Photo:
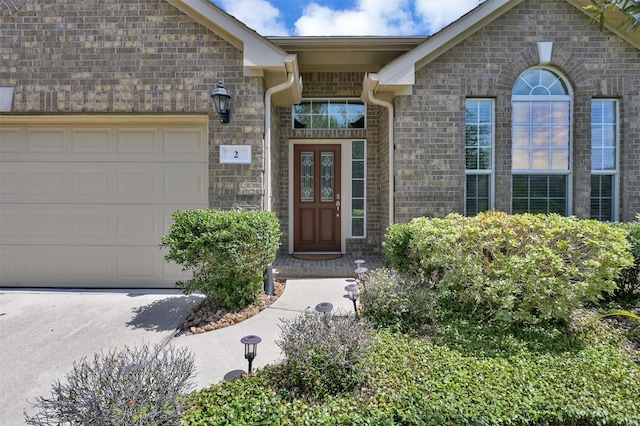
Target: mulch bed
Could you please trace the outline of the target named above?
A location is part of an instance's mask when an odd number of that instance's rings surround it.
[[[282,294],[286,285],[285,281],[276,280],[274,283],[274,296],[269,296],[263,293],[260,294],[258,303],[249,306],[237,312],[230,312],[226,309],[222,307],[219,301],[206,298],[196,306],[186,319],[181,325],[179,330],[175,336],[198,334],[230,326],[245,320],[255,315],[276,301]]]

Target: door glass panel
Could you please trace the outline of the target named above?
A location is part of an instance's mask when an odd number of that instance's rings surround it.
[[[314,152],[301,152],[301,202],[314,202]]]
[[[332,202],[334,195],[334,152],[321,152],[321,202]]]

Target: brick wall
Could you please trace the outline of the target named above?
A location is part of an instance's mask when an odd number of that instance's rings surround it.
[[[66,114],[87,113],[107,114],[168,113],[200,113],[209,115],[210,175],[210,206],[216,208],[239,208],[258,209],[262,207],[263,135],[263,87],[261,78],[247,78],[242,75],[242,52],[193,20],[163,0],[58,0],[47,2],[30,2],[12,15],[0,17],[0,85],[13,86],[15,90],[12,111],[16,113]],[[251,165],[219,165],[219,144],[252,144],[253,161]],[[208,95],[221,79],[232,96],[230,124],[221,124]]]
[[[619,98],[621,109],[621,202],[620,220],[632,220],[640,207],[640,51],[608,31],[601,33],[596,26],[586,26],[587,16],[563,0],[537,0],[524,2],[425,67],[418,70],[412,96],[396,98],[396,222],[405,222],[416,216],[441,216],[451,212],[464,212],[464,110],[466,97],[487,97],[495,99],[496,116],[495,177],[496,209],[509,212],[511,206],[511,91],[516,78],[530,67],[538,65],[537,42],[550,41],[554,43],[551,67],[563,74],[572,86],[574,98],[572,152],[573,214],[583,218],[589,215],[590,177],[590,102],[593,97]]]

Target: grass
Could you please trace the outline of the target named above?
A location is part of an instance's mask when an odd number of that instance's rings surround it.
[[[501,424],[542,425],[640,425],[640,368],[621,350],[622,335],[583,314],[575,317],[571,327],[540,326],[512,329],[484,325],[465,318],[452,318],[433,327],[428,337],[413,337],[384,330],[377,330],[372,350],[364,361],[370,368],[367,382],[356,391],[312,399],[298,396],[279,387],[280,366],[272,366],[234,382],[220,383],[194,393],[190,397],[191,409],[184,419],[186,425],[365,425],[497,425]]]

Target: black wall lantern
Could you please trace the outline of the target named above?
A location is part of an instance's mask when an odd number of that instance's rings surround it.
[[[229,123],[230,119],[230,112],[228,107],[231,97],[226,90],[223,84],[221,80],[211,94],[216,111],[220,114],[220,118],[222,123]]]

